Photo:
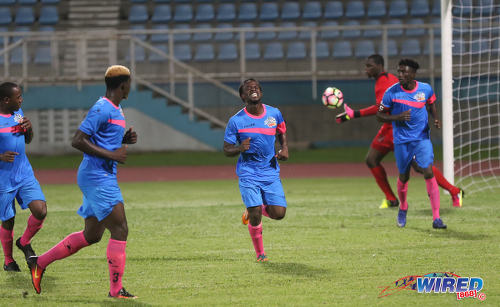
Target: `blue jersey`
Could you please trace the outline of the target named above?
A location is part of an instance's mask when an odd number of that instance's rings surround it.
[[[237,163],[236,174],[241,178],[246,178],[263,181],[273,180],[279,177],[279,165],[275,156],[275,141],[277,133],[282,134],[286,133],[286,126],[280,111],[276,108],[263,104],[264,112],[259,116],[255,116],[247,112],[246,107],[230,118],[225,131],[224,141],[234,145],[239,144],[246,139],[251,138],[249,150],[241,153]]]
[[[90,136],[90,140],[93,144],[110,151],[114,151],[122,146],[122,142],[125,130],[125,118],[121,106],[114,105],[110,100],[105,97],[101,97],[89,111],[79,128],[84,133]],[[117,162],[112,160],[84,153],[83,159],[78,170],[78,184],[81,186],[87,186],[105,182],[111,180],[116,180],[116,168]]]
[[[20,155],[15,156],[13,163],[0,161],[0,192],[7,192],[15,190],[22,184],[25,179],[34,177],[34,174],[25,152],[25,141],[24,130],[20,125],[24,117],[23,112],[20,108],[19,110],[10,115],[0,114],[0,154],[9,151],[16,152]]]
[[[431,104],[435,102],[436,98],[434,92],[429,84],[421,82],[416,82],[416,87],[410,91],[403,89],[400,83],[396,83],[385,92],[382,101],[382,105],[386,108],[390,109],[391,115],[396,115],[411,109],[411,121],[393,121],[393,127],[394,144],[400,144],[418,140],[430,139],[429,130],[427,109],[425,108],[426,104]]]

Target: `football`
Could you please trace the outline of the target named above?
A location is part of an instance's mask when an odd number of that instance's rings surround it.
[[[327,87],[323,93],[322,98],[322,102],[326,107],[333,108],[338,108],[342,105],[343,101],[343,95],[342,91],[335,87]]]

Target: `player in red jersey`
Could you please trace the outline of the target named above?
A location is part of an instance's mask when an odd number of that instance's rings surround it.
[[[392,124],[393,123],[384,123],[373,140],[366,157],[365,161],[376,181],[378,185],[385,195],[385,198],[379,208],[397,207],[399,203],[388,181],[386,172],[384,168],[381,164],[382,159],[390,152],[394,150]],[[385,91],[391,86],[399,81],[397,77],[384,71],[384,60],[382,56],[377,54],[373,54],[368,57],[365,64],[365,71],[368,77],[376,79],[375,90],[376,104],[360,110],[354,110],[344,103],[345,112],[337,115],[336,120],[339,124],[354,118],[376,115]],[[433,171],[439,186],[448,191],[452,198],[453,206],[457,207],[461,207],[464,193],[462,189],[456,187],[449,183],[439,170],[433,165]]]

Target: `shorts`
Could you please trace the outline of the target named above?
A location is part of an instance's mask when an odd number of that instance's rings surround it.
[[[375,149],[383,154],[387,154],[389,152],[394,150],[392,124],[384,124],[379,130],[377,134],[373,140],[370,147],[374,149]]]
[[[77,212],[81,216],[85,219],[91,217],[96,217],[100,221],[107,217],[118,203],[123,203],[123,198],[117,182],[106,183],[104,186],[79,186],[83,194],[83,203]]]
[[[419,167],[424,168],[424,169],[433,164],[434,155],[433,152],[433,147],[431,141],[428,139],[399,144],[395,144],[395,150],[394,150],[397,166],[399,170],[400,174],[404,174],[408,172],[410,167],[413,160],[415,160]]]
[[[243,202],[247,208],[260,206],[264,204],[267,205],[274,205],[283,207],[287,207],[287,205],[281,181],[280,179],[269,181],[258,181],[246,179],[239,179],[239,187]]]
[[[16,199],[20,207],[24,210],[28,208],[28,206],[32,201],[37,200],[45,201],[45,198],[39,183],[33,176],[28,182],[21,185],[15,190],[7,192],[0,192],[0,221],[6,221],[14,217],[16,214],[14,199]]]

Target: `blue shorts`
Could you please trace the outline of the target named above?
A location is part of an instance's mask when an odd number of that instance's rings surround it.
[[[8,192],[0,192],[0,221],[6,221],[10,219],[16,215],[14,199],[17,199],[18,204],[24,211],[32,201],[37,200],[45,201],[45,198],[40,186],[39,182],[33,176],[27,183],[23,184],[15,190]]]
[[[434,158],[432,142],[428,139],[426,140],[414,141],[406,143],[400,144],[395,144],[394,148],[394,152],[398,169],[400,174],[404,174],[408,172],[410,167],[413,160],[415,160],[419,167],[426,168],[433,163]]]
[[[247,208],[252,207],[260,206],[264,204],[267,205],[274,205],[283,207],[287,207],[287,205],[281,181],[280,179],[275,180],[271,181],[257,181],[246,179],[239,179],[239,187],[243,202]]]
[[[121,190],[116,182],[114,183],[107,183],[103,186],[79,186],[83,194],[83,203],[77,212],[81,216],[85,219],[89,217],[96,217],[100,221],[107,217],[118,203],[123,203],[123,198],[121,194]]]

